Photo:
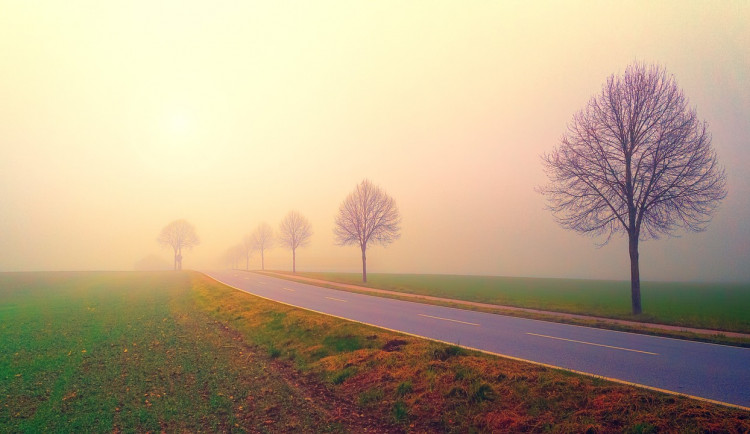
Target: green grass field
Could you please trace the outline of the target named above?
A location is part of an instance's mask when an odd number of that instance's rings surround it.
[[[368,274],[368,283],[362,284],[359,273],[334,273],[304,272],[297,275],[332,281],[353,284],[402,292],[494,304],[589,315],[720,330],[750,333],[750,283],[706,283],[642,282],[643,315],[635,318],[630,312],[630,282],[618,281],[478,276],[404,274]]]
[[[279,432],[294,426],[320,426],[323,430],[330,428],[324,417],[277,376],[270,375],[264,362],[253,359],[244,342],[227,338],[212,317],[194,307],[190,279],[188,273],[0,273],[0,432],[12,432],[213,431],[229,431],[237,425],[253,431]],[[263,390],[275,393],[257,393]]]
[[[195,272],[90,273],[0,273],[0,432],[478,432],[749,432],[748,412],[479,353],[334,318],[262,299],[226,286]]]

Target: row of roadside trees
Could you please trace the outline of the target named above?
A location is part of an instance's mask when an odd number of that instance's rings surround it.
[[[298,248],[307,246],[313,234],[312,227],[308,219],[300,213],[292,210],[282,219],[276,233],[268,223],[264,222],[259,224],[253,232],[244,236],[240,243],[227,249],[224,255],[224,262],[234,268],[240,268],[239,265],[244,259],[245,269],[250,269],[250,260],[258,251],[261,256],[261,269],[265,270],[265,252],[279,245],[292,251],[292,271],[296,273],[296,252]]]
[[[363,281],[367,282],[366,250],[368,246],[375,244],[386,246],[400,237],[400,214],[394,199],[378,186],[365,179],[347,196],[340,206],[334,222],[335,243],[341,246],[354,245],[359,247],[361,252]],[[267,222],[260,223],[252,233],[245,235],[239,243],[227,249],[223,257],[223,263],[238,269],[244,260],[245,269],[250,269],[250,259],[259,251],[261,258],[261,269],[265,271],[265,252],[279,245],[292,251],[292,271],[296,274],[296,253],[297,249],[308,245],[313,234],[312,226],[306,217],[293,209],[282,219],[276,232]],[[200,241],[194,226],[183,218],[172,222],[163,228],[157,240],[161,244],[172,249],[174,254],[174,270],[182,270],[182,250],[188,250],[198,245]]]
[[[388,245],[400,237],[400,215],[395,200],[382,189],[368,180],[363,180],[343,201],[335,218],[334,225],[335,243],[341,246],[354,245],[359,247],[361,252],[363,281],[366,282],[367,274],[366,256],[367,247],[374,244]],[[276,232],[265,222],[258,225],[252,233],[245,236],[240,243],[227,249],[224,255],[224,262],[234,268],[240,268],[240,264],[244,261],[245,269],[250,269],[250,259],[256,252],[261,254],[261,270],[265,269],[264,256],[266,251],[278,245],[292,251],[292,271],[296,274],[296,250],[309,244],[312,233],[312,227],[308,219],[297,211],[290,211],[281,221]]]

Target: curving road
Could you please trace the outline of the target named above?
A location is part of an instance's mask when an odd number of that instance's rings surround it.
[[[373,325],[480,350],[673,392],[743,407],[750,409],[750,349],[656,337],[470,311],[339,291],[247,272],[229,270],[204,273],[216,280],[246,292],[307,309]]]

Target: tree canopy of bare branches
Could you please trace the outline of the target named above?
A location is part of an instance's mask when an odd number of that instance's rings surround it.
[[[272,248],[274,244],[274,240],[273,229],[266,222],[259,224],[255,231],[252,233],[254,248],[260,251],[261,257],[262,270],[264,270],[264,252]]]
[[[173,248],[174,254],[174,270],[182,270],[182,249],[190,249],[200,243],[199,239],[196,232],[195,227],[184,219],[180,219],[172,222],[163,228],[157,240],[161,244]]]
[[[400,237],[400,214],[394,199],[379,187],[364,179],[347,197],[340,206],[337,216],[336,214],[334,232],[336,241],[340,245],[359,245],[362,255],[362,268],[363,282],[367,282],[366,251],[368,244],[373,243],[386,246]]]
[[[673,77],[660,66],[635,63],[629,66],[622,76],[610,76],[599,94],[591,98],[586,107],[574,116],[559,144],[551,153],[541,156],[550,183],[539,188],[558,223],[565,228],[594,236],[606,236],[603,246],[617,233],[627,234],[631,267],[631,294],[633,315],[642,313],[641,303],[638,242],[663,235],[674,236],[679,228],[699,232],[705,229],[714,211],[726,194],[726,176],[711,145],[711,137],[705,122],[700,121]]]
[[[279,227],[278,238],[279,242],[285,247],[293,251],[293,273],[296,273],[296,248],[303,247],[309,244],[309,240],[312,235],[312,228],[308,219],[297,211],[290,211],[282,220]]]

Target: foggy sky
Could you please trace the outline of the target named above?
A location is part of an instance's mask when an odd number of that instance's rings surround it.
[[[333,217],[346,195],[366,177],[395,197],[403,218],[401,239],[387,248],[375,247],[368,252],[368,271],[629,279],[627,243],[621,238],[600,249],[596,240],[558,227],[534,187],[546,182],[539,156],[556,146],[568,123],[613,73],[620,73],[635,60],[663,65],[674,76],[700,117],[709,123],[715,149],[728,174],[728,194],[706,232],[641,243],[641,278],[645,280],[750,280],[750,76],[750,4],[746,2],[629,2],[621,4],[586,2],[339,2],[65,1],[44,3],[0,0],[0,270],[132,269],[135,263],[155,254],[171,262],[171,252],[156,244],[157,233],[170,221],[183,217],[194,224],[203,243],[183,256],[185,268],[214,268],[223,252],[264,221],[276,228],[284,215],[293,208],[309,218],[315,231],[309,247],[297,251],[297,270],[359,271],[358,248],[334,246]],[[291,253],[278,247],[266,255],[266,268],[291,269]],[[260,268],[258,255],[250,266]]]

